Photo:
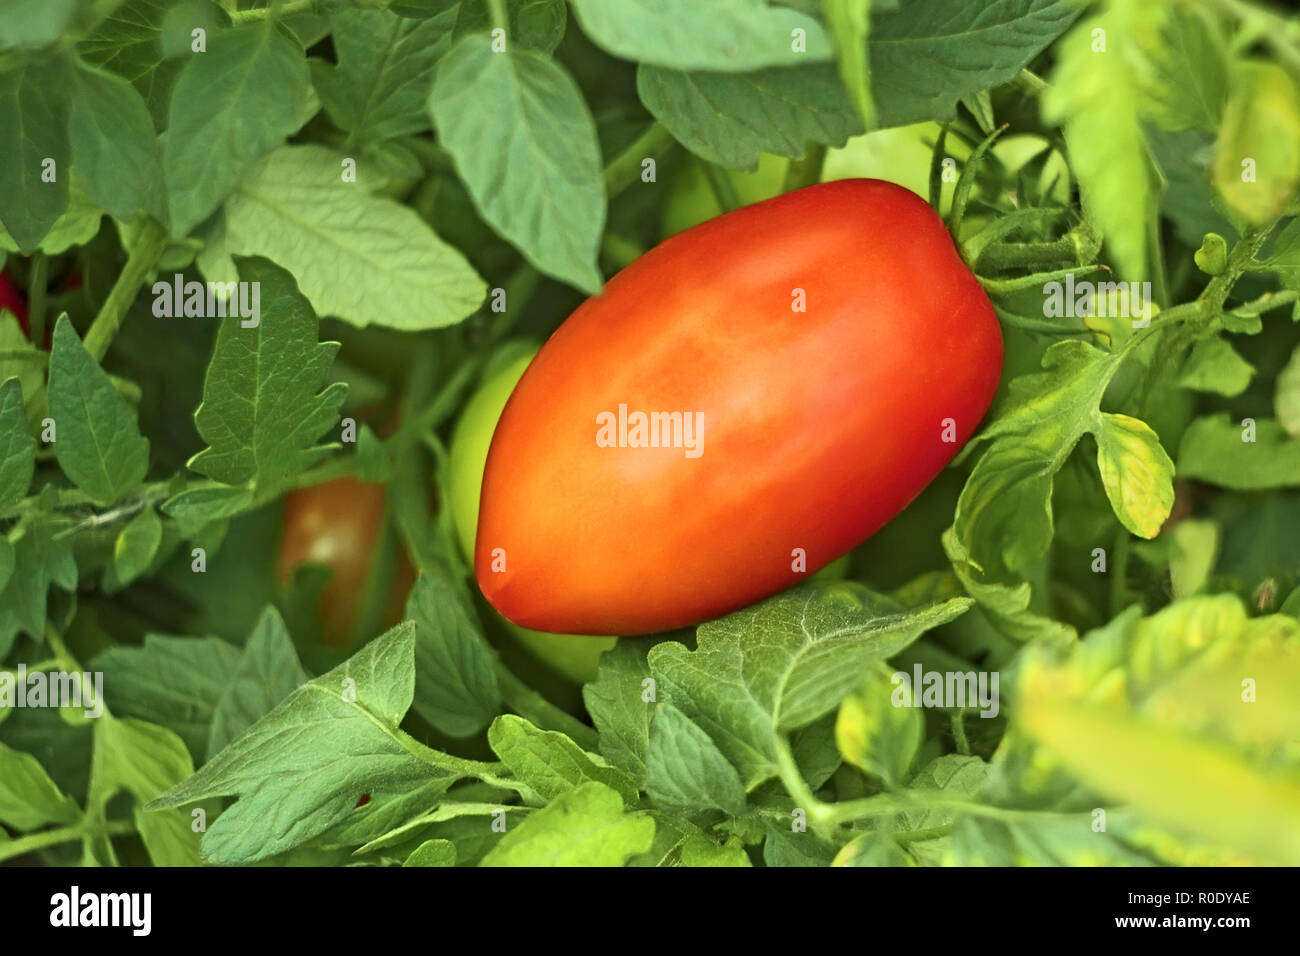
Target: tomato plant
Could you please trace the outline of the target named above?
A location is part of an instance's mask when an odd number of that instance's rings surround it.
[[[511,621],[541,630],[633,634],[681,627],[725,613],[796,583],[871,535],[915,497],[971,436],[992,400],[1001,368],[1001,335],[988,299],[960,259],[943,224],[926,202],[896,185],[876,180],[846,180],[805,189],[729,213],[668,240],[623,271],[563,324],[524,373],[496,428],[483,481],[475,567],[486,598]],[[630,414],[677,420],[670,439],[629,428]]]
[[[535,345],[520,343],[509,352],[513,355],[492,372],[466,404],[455,430],[449,454],[450,487],[449,496],[459,544],[466,558],[472,562],[484,468],[493,434],[503,408],[537,350]],[[581,683],[594,679],[600,655],[614,645],[614,638],[537,632],[503,619],[509,633],[538,657],[572,680]]]
[[[357,875],[425,866],[1072,866],[1300,864],[1300,236],[1300,21],[1277,0],[13,0],[0,3],[0,647],[0,864],[133,865],[201,866],[218,882],[239,866],[347,865]],[[972,914],[1069,900],[1050,879],[965,881]],[[45,918],[38,878],[34,907],[10,896],[6,932]],[[300,912],[296,879],[272,903]]]

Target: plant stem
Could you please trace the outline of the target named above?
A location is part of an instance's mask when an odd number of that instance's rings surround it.
[[[956,709],[950,715],[950,720],[956,746],[960,755],[970,756],[970,747],[964,727],[964,710]]]
[[[597,745],[597,736],[595,730],[553,704],[518,678],[501,661],[496,661],[496,672],[504,701],[508,707],[540,728],[559,731],[566,734],[585,750],[594,751]]]
[[[28,283],[29,291],[29,317],[30,341],[39,349],[43,348],[45,341],[48,257],[38,250],[32,257]]]
[[[94,359],[102,360],[145,279],[156,265],[167,242],[167,235],[162,226],[151,218],[147,218],[123,269],[86,335],[84,345]]]
[[[824,144],[809,141],[806,145],[804,158],[790,162],[783,184],[783,192],[788,192],[818,183],[822,175],[827,149]]]
[[[44,365],[49,361],[49,353],[44,351],[32,348],[33,349],[18,349],[0,350],[0,361],[31,361]]]
[[[36,833],[0,843],[0,862],[55,845],[80,839],[90,830],[84,823],[80,823]],[[134,824],[128,821],[113,821],[103,826],[103,831],[109,835],[122,835],[134,832]]]
[[[729,212],[739,208],[741,204],[737,192],[728,172],[715,164],[706,162],[703,166],[706,177],[720,208],[723,213]]]
[[[316,0],[288,0],[282,3],[277,2],[268,7],[230,11],[231,24],[238,25],[242,23],[257,22],[275,18],[284,18],[312,12],[316,5]]]
[[[486,0],[486,5],[489,12],[491,21],[494,29],[502,29],[508,36],[509,30],[509,23],[504,2],[504,0]]]
[[[676,142],[667,129],[657,122],[652,122],[641,135],[608,163],[602,173],[607,198],[611,199],[640,178],[642,165],[645,159],[656,157]]]
[[[1029,95],[1037,96],[1047,89],[1049,83],[1027,68],[1022,68],[1016,78],[1014,82]]]

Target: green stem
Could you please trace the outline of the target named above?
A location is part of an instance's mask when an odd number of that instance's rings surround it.
[[[640,178],[644,159],[656,157],[673,145],[675,141],[667,129],[657,122],[652,122],[640,136],[608,163],[603,172],[603,178],[607,198],[611,199]]]
[[[486,5],[489,12],[493,28],[505,31],[508,36],[509,30],[509,23],[506,11],[504,0],[486,0]]]
[[[788,192],[820,182],[827,150],[824,144],[810,141],[805,146],[805,153],[802,159],[793,161],[789,164],[783,184],[783,192]]]
[[[17,858],[32,852],[62,843],[75,841],[84,837],[91,830],[83,823],[40,832],[0,843],[0,862]],[[125,835],[135,831],[134,823],[126,821],[112,821],[101,829],[109,835]]]
[[[1029,95],[1038,96],[1048,88],[1048,83],[1039,76],[1026,68],[1022,68],[1016,78],[1014,82]]]
[[[595,730],[553,704],[514,675],[499,659],[496,663],[496,672],[504,702],[508,707],[540,728],[559,731],[566,734],[585,750],[594,751],[597,745],[597,736]]]
[[[964,711],[959,709],[951,712],[950,721],[958,753],[964,756],[969,756],[971,752],[964,726]]]
[[[35,348],[28,349],[18,349],[0,350],[0,361],[31,361],[44,365],[49,361],[49,353]]]
[[[101,360],[107,352],[127,311],[135,299],[148,274],[154,269],[166,245],[167,237],[165,229],[152,218],[148,218],[138,235],[136,244],[118,278],[87,333],[84,342],[87,351],[97,360]]]
[[[277,2],[268,7],[229,12],[232,24],[237,25],[242,23],[257,22],[275,18],[284,18],[312,12],[316,5],[316,0],[288,0],[282,3]]]
[[[45,340],[48,257],[38,250],[32,257],[28,283],[29,291],[29,316],[30,340],[39,349],[44,347]]]
[[[712,163],[704,162],[703,166],[706,177],[722,212],[726,213],[739,208],[741,204],[737,192],[728,172],[720,167]]]

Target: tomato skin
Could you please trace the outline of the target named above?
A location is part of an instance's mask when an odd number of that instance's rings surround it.
[[[277,577],[286,585],[299,565],[310,562],[326,565],[334,573],[322,593],[318,608],[325,645],[344,648],[351,642],[353,629],[363,604],[367,582],[385,517],[386,487],[347,476],[287,493],[285,500],[285,525],[278,558]],[[387,624],[401,620],[403,602],[415,576],[405,552],[401,553],[385,614]]]
[[[449,454],[449,472],[448,497],[460,545],[467,559],[472,562],[483,473],[494,429],[513,389],[536,353],[537,345],[514,342],[517,354],[494,372],[488,374],[485,381],[466,405],[456,426]],[[575,683],[585,683],[596,679],[600,655],[613,646],[615,638],[584,635],[542,633],[521,627],[505,619],[506,628],[513,637],[554,669]]]
[[[912,192],[884,181],[857,179],[815,185],[720,216],[660,244],[610,280],[603,294],[585,301],[545,344],[506,405],[492,442],[482,489],[475,564],[479,585],[492,605],[513,622],[538,630],[625,634],[666,630],[717,617],[795,584],[876,532],[920,492],[967,441],[990,405],[1002,370],[1002,338],[992,305],[960,259],[938,215]],[[690,459],[682,448],[610,448],[596,445],[597,414],[617,411],[621,403],[631,411],[701,413],[704,421],[702,454]],[[806,292],[807,312],[792,311],[792,289]],[[794,548],[806,550],[806,572],[792,570]],[[943,421],[952,418],[955,441],[943,442]]]
[[[6,310],[14,313],[24,334],[30,336],[27,305],[24,295],[7,273],[0,272],[0,310]]]

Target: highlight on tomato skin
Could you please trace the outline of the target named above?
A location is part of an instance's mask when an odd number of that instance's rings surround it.
[[[497,425],[484,475],[475,560],[476,578],[489,603],[514,623],[537,630],[578,633],[635,634],[672,629],[720,616],[798,583],[866,539],[900,512],[961,449],[989,408],[1001,375],[1003,339],[992,305],[959,256],[942,221],[926,202],[901,186],[857,178],[816,185],[733,211],[671,237],[615,276],[560,326],[525,373]],[[653,448],[648,427],[657,422],[665,441]]]

